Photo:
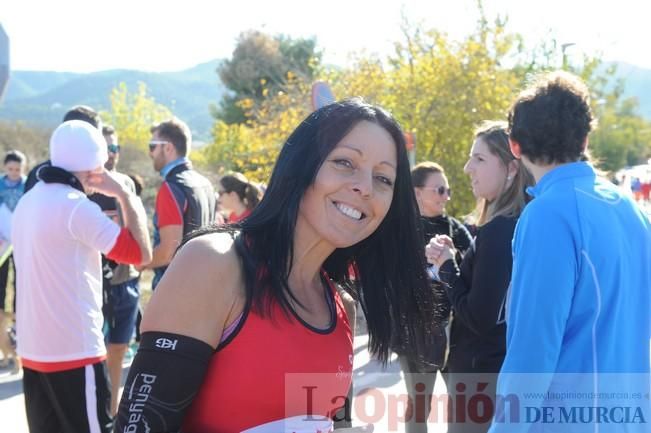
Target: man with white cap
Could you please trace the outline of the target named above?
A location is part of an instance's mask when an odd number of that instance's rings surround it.
[[[102,330],[102,275],[100,253],[120,263],[145,264],[152,259],[145,212],[140,199],[103,168],[108,157],[106,142],[98,129],[83,121],[73,120],[61,124],[54,132],[50,140],[51,167],[43,167],[39,173],[41,181],[22,198],[15,210],[12,237],[19,285],[17,302],[18,342],[17,350],[24,363],[23,383],[29,432],[109,432],[112,427],[110,412],[110,393],[105,362],[106,352]],[[116,198],[123,210],[125,225],[123,229],[103,213],[97,205],[86,198],[92,191]]]

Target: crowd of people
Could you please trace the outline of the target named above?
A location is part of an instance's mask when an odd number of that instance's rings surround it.
[[[623,190],[631,194],[634,200],[643,206],[651,207],[651,158],[648,163],[630,168],[623,169],[615,175],[614,182],[620,185]]]
[[[192,141],[190,129],[177,117],[152,126],[148,153],[162,181],[156,196],[151,239],[145,209],[140,199],[142,178],[119,173],[119,133],[87,106],[73,107],[50,137],[50,158],[25,175],[26,157],[16,150],[5,154],[5,175],[0,181],[0,291],[3,308],[10,265],[14,269],[17,352],[6,332],[0,332],[0,350],[16,370],[22,369],[26,412],[30,432],[263,432],[370,431],[372,427],[351,427],[354,322],[359,308],[367,321],[370,353],[385,363],[397,352],[408,396],[404,418],[407,433],[427,431],[436,376],[442,375],[452,402],[476,389],[492,401],[529,391],[594,393],[593,403],[607,408],[598,391],[613,386],[602,375],[617,375],[616,384],[627,391],[649,389],[651,324],[651,222],[623,191],[601,178],[589,160],[588,144],[593,122],[588,89],[575,75],[558,72],[547,74],[519,94],[506,119],[487,121],[477,127],[464,168],[477,201],[474,225],[465,223],[445,212],[454,191],[441,164],[427,160],[410,168],[401,127],[388,111],[355,98],[336,102],[313,111],[289,136],[280,151],[268,184],[263,187],[236,172],[221,177],[216,186],[194,169],[189,158]],[[448,432],[534,432],[541,425],[512,420],[515,407],[492,404],[479,417],[449,418]],[[145,268],[154,272],[153,295],[141,317],[139,309],[140,275]],[[124,357],[133,338],[139,342],[121,397],[119,393]],[[561,425],[553,431],[587,431],[593,423]],[[527,407],[538,411],[548,402],[543,397],[530,400]],[[642,418],[651,416],[648,400],[639,403]],[[4,331],[11,315],[9,307],[0,317]],[[644,431],[632,419],[624,431]]]

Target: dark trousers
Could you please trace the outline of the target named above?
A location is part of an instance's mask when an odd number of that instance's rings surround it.
[[[405,429],[406,433],[427,433],[427,422],[430,415],[432,398],[437,372],[436,370],[424,373],[418,371],[417,366],[413,363],[407,357],[399,356],[399,360],[401,368],[404,374],[407,391],[409,399],[405,416]]]
[[[30,433],[89,433],[94,432],[109,433],[112,429],[112,419],[110,415],[110,388],[105,361],[75,369],[58,372],[44,373],[24,368],[23,384],[27,419]]]
[[[496,389],[498,373],[480,373],[476,372],[466,373],[453,372],[448,370],[442,373],[451,402],[448,418],[448,433],[486,433],[490,427],[493,419],[496,402]],[[474,405],[468,403],[479,395],[488,398],[493,403],[489,405]],[[459,404],[459,400],[465,402],[465,404]]]

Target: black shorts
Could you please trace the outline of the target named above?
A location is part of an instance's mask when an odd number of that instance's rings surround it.
[[[30,433],[110,433],[112,429],[112,419],[110,415],[110,386],[105,362],[101,362],[74,369],[59,372],[47,373],[38,372],[24,367],[23,384],[27,419]]]

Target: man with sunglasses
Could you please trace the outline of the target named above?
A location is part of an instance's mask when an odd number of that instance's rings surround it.
[[[153,259],[146,267],[153,270],[155,275],[152,284],[152,288],[156,287],[171,260],[183,237],[192,231],[214,222],[215,216],[215,193],[211,182],[192,168],[192,164],[188,157],[191,146],[191,133],[187,125],[178,118],[173,118],[153,126],[150,131],[152,135],[149,144],[149,153],[154,169],[160,173],[163,181],[156,198],[154,221],[154,240]]]
[[[139,294],[139,278],[140,274],[132,264],[119,264],[103,256],[103,261],[104,331],[107,348],[107,362],[108,370],[111,381],[111,415],[116,414],[119,397],[119,388],[121,383],[122,363],[135,329],[138,310]],[[107,145],[108,158],[104,166],[126,189],[135,194],[136,190],[133,182],[130,177],[117,171],[117,165],[119,161],[120,147],[117,133],[112,125],[105,125],[102,129],[102,133]],[[97,193],[89,196],[90,200],[98,204],[104,213],[121,226],[124,226],[124,218],[116,198]]]

